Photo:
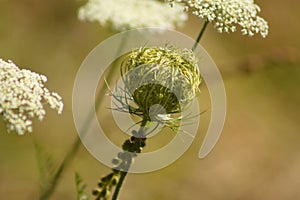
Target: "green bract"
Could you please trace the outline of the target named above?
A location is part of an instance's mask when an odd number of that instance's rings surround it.
[[[174,47],[165,46],[167,47],[156,47],[135,49],[127,55],[121,66],[121,72],[125,86],[126,93],[131,95],[131,100],[137,104],[138,108],[133,112],[148,117],[152,106],[159,104],[161,106],[156,108],[155,114],[165,113],[163,114],[169,114],[178,113],[187,108],[195,97],[198,90],[198,87],[201,82],[201,78],[197,62],[198,62],[192,50],[185,49],[181,50]],[[165,110],[161,109],[162,106]]]

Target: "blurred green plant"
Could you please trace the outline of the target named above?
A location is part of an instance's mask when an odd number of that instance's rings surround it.
[[[51,183],[51,179],[55,173],[56,168],[55,167],[52,156],[48,153],[45,150],[42,146],[42,145],[35,141],[34,145],[35,147],[36,156],[38,164],[39,173],[40,177],[40,189],[41,193],[44,193],[49,187]]]
[[[88,200],[90,199],[89,195],[85,193],[85,188],[86,190],[87,185],[83,183],[83,181],[79,174],[79,173],[76,172],[75,175],[76,193],[77,191],[77,200]]]

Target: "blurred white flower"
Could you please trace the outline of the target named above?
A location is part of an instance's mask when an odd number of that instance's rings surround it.
[[[95,21],[99,22],[101,26],[107,25],[111,25],[114,30],[120,31],[127,30],[135,28],[152,27],[160,27],[164,29],[173,29],[177,26],[182,25],[187,19],[187,15],[184,11],[184,7],[180,5],[176,4],[171,9],[168,4],[154,0],[89,0],[87,4],[86,4],[80,8],[78,14],[78,18],[83,21]]]
[[[27,131],[32,133],[32,120],[35,116],[41,121],[44,117],[45,113],[46,113],[43,107],[44,104],[49,104],[51,108],[56,110],[60,114],[63,109],[63,105],[61,97],[56,93],[52,92],[45,88],[44,84],[47,80],[46,76],[38,74],[29,70],[24,69],[20,69],[11,61],[6,62],[0,58],[0,115],[2,115],[3,119],[6,123],[8,131],[16,131],[19,135],[23,135]]]
[[[252,36],[255,34],[260,33],[262,37],[266,37],[268,34],[268,23],[262,18],[256,15],[260,12],[260,7],[255,4],[253,0],[168,0],[171,4],[175,3],[180,3],[185,6],[186,10],[191,10],[193,14],[201,18],[213,23],[214,25],[220,33],[225,32],[229,33],[231,32],[235,32],[237,28],[237,25],[241,26],[241,31],[243,35],[247,35]]]

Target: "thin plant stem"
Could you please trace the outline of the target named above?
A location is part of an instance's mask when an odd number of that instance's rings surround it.
[[[49,182],[49,187],[42,191],[42,192],[39,199],[42,200],[47,200],[53,193],[58,183],[63,172],[73,159],[77,152],[81,143],[81,140],[79,136],[77,136],[73,144],[63,160],[59,166]],[[103,84],[98,95],[97,96],[95,103],[95,108],[96,112],[97,112],[103,101],[105,94],[106,88],[106,84]],[[85,125],[80,132],[83,135],[85,135],[92,120],[94,110],[92,108],[86,120]],[[108,70],[108,75],[106,80],[108,83],[111,82],[113,76],[116,71],[117,67],[114,65]],[[117,55],[121,52],[127,38],[127,34],[125,34],[125,36],[122,41],[117,51]]]
[[[61,176],[65,169],[70,163],[73,159],[77,152],[80,146],[81,142],[81,140],[79,136],[77,136],[73,144],[66,155],[61,163],[57,169],[55,173],[51,178],[49,182],[49,187],[44,189],[41,194],[40,196],[40,200],[46,200],[51,196],[55,189],[59,181]],[[92,119],[93,113],[93,109],[92,109],[89,114],[86,120],[85,125],[82,129],[81,133],[83,134],[81,135],[85,135],[87,131],[89,126]],[[101,102],[99,97],[98,95],[95,104],[95,110],[98,110]]]
[[[39,199],[42,200],[46,200],[51,196],[55,189],[59,181],[61,176],[65,169],[70,163],[74,157],[81,143],[79,137],[77,137],[71,148],[68,152],[63,160],[57,169],[55,173],[52,177],[49,182],[49,187],[45,188],[42,192]]]
[[[127,174],[126,170],[124,173],[122,170],[120,178],[115,190],[113,195],[112,200],[117,200],[119,193],[125,178]]]
[[[208,20],[205,20],[205,22],[196,40],[192,48],[192,52],[193,51],[195,50],[203,35],[209,22]]]
[[[105,79],[108,84],[110,84],[116,71],[118,68],[115,62],[108,70],[107,76],[106,79]],[[103,100],[105,96],[105,92],[107,88],[106,89],[106,84],[103,84],[100,89],[100,93],[97,95],[99,95],[98,99],[99,103],[99,107],[101,105]],[[124,46],[125,46],[128,36],[128,34],[124,34],[122,39],[121,44],[120,44],[118,49],[116,55],[119,55],[122,51]]]
[[[113,195],[112,200],[117,200],[119,193],[124,181],[126,176],[129,173],[126,171],[120,171],[121,175]],[[143,120],[140,128],[138,132],[138,134],[140,137],[145,135],[146,129],[147,120]],[[130,162],[127,169],[129,170],[131,163],[132,162]]]
[[[122,171],[121,170],[120,175],[121,173],[120,178],[117,185],[113,195],[112,200],[117,200],[118,198],[119,193],[124,181],[126,176],[129,173],[126,171]],[[193,51],[195,50],[203,35],[209,22],[208,20],[205,20],[205,22],[194,44],[192,48],[192,52]],[[147,121],[145,120],[143,120],[141,126],[139,130],[139,135],[144,135],[144,132]],[[130,161],[128,168],[129,170],[131,163],[131,162]]]

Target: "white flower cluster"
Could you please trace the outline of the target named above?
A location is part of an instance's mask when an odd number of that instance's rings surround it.
[[[88,3],[83,6],[79,9],[78,18],[83,21],[98,21],[102,26],[107,25],[111,25],[114,30],[120,31],[127,30],[135,28],[152,27],[160,27],[164,29],[172,29],[183,24],[183,22],[187,20],[187,15],[184,11],[184,7],[180,5],[176,4],[171,8],[166,3],[160,2],[156,0],[89,0]]]
[[[23,135],[27,131],[32,133],[32,120],[35,116],[40,120],[44,119],[45,111],[42,104],[49,104],[51,108],[56,110],[60,114],[63,109],[63,105],[61,97],[56,93],[52,92],[45,88],[44,84],[47,80],[46,76],[38,74],[29,70],[24,69],[20,69],[11,61],[6,62],[0,58],[0,113],[7,124],[8,131],[16,131],[19,135]]]
[[[181,3],[185,6],[186,10],[190,9],[194,15],[214,23],[214,25],[220,33],[225,32],[229,33],[231,32],[235,32],[237,28],[237,25],[241,26],[241,31],[243,35],[247,35],[252,36],[255,34],[260,33],[262,37],[266,37],[268,34],[268,23],[262,18],[256,15],[260,12],[260,7],[255,4],[253,0],[168,0],[172,5],[174,2]]]

